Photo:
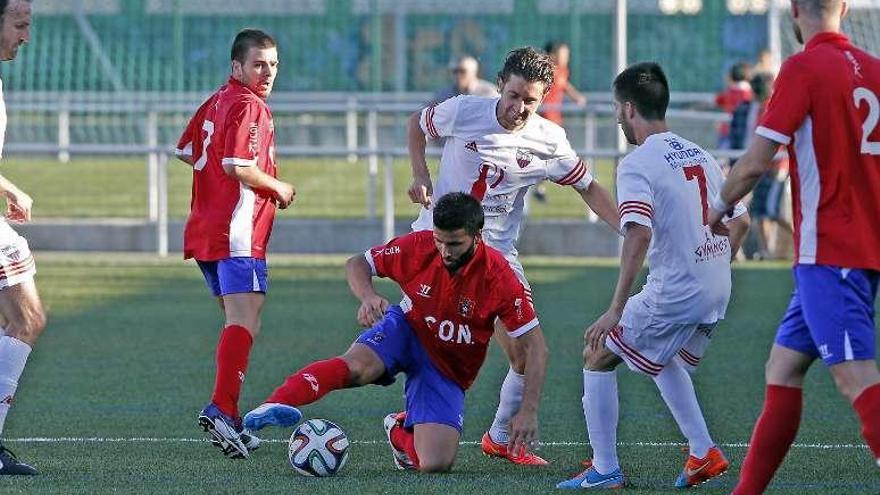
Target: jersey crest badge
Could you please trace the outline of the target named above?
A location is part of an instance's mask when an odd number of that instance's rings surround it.
[[[459,302],[459,312],[461,316],[466,318],[470,317],[473,311],[475,305],[474,301],[466,297],[462,297]]]
[[[531,162],[533,157],[532,153],[527,150],[521,149],[517,149],[516,158],[517,163],[520,168],[526,168]]]
[[[478,148],[476,143],[475,141],[471,141],[465,145],[465,148],[469,150],[474,152],[478,152]]]

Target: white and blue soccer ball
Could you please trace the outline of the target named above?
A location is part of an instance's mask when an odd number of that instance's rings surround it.
[[[316,477],[335,476],[348,460],[348,450],[350,443],[345,433],[339,426],[332,422],[324,419],[309,419],[299,425],[290,436],[288,455],[289,461],[294,470],[301,475]]]

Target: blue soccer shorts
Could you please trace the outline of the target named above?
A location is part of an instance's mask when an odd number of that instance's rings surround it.
[[[388,309],[383,319],[359,336],[356,342],[367,346],[375,352],[383,362],[385,367],[385,375],[375,383],[382,385],[389,385],[395,382],[394,376],[402,371],[406,375],[405,390],[405,405],[407,414],[404,426],[408,428],[415,424],[434,423],[447,425],[461,431],[463,424],[464,403],[465,391],[455,382],[441,373],[431,361],[415,333],[406,320],[402,309],[395,304]]]
[[[777,331],[776,344],[823,360],[827,366],[855,360],[874,360],[875,354],[874,302],[877,294],[880,272],[869,270],[840,268],[835,266],[799,264],[793,268],[795,287],[789,305]]]
[[[266,293],[268,288],[268,273],[266,260],[248,257],[234,257],[215,261],[203,261],[197,260],[198,265],[202,272],[208,287],[214,296],[223,296],[231,294],[257,292]]]

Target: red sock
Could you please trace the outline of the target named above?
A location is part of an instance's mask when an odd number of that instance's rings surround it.
[[[245,327],[237,325],[230,325],[225,327],[221,333],[216,352],[216,371],[214,388],[211,400],[222,412],[235,418],[239,416],[238,401],[242,384],[248,364],[249,354],[252,344],[253,338],[250,333]]]
[[[873,453],[876,459],[880,459],[880,383],[871,386],[864,390],[856,399],[853,403],[853,406],[860,418],[862,425],[862,434],[866,442]]]
[[[414,444],[414,434],[412,430],[409,430],[401,426],[392,427],[390,434],[392,444],[397,448],[404,451],[415,466],[417,470],[419,466],[419,459]]]
[[[266,400],[266,402],[281,403],[296,406],[308,404],[318,400],[331,391],[343,388],[349,384],[349,368],[344,360],[339,357],[315,362],[289,376],[282,385],[275,390]]]
[[[743,495],[762,494],[780,465],[796,436],[801,416],[803,397],[801,388],[772,385],[767,385],[763,409],[754,429],[746,456],[742,466],[739,482],[733,492],[734,495]]]

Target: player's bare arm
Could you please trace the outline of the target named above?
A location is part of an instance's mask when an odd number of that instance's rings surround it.
[[[257,167],[253,166],[235,166],[230,169],[228,173],[246,185],[254,189],[258,189],[271,192],[279,208],[285,209],[293,202],[295,195],[295,189],[291,184],[281,181],[264,172]]]
[[[629,297],[632,285],[641,269],[652,237],[651,228],[630,222],[625,234],[621,255],[621,264],[618,282],[609,308],[599,319],[588,328],[585,334],[585,344],[595,351],[601,349],[604,344],[605,338],[619,323],[626,302]]]
[[[426,209],[430,207],[433,193],[430,174],[426,160],[426,148],[427,144],[426,137],[420,125],[421,112],[414,112],[407,122],[408,134],[408,147],[413,177],[412,182],[408,190],[408,194],[412,202],[423,205]]]
[[[731,260],[734,260],[745,238],[750,226],[750,217],[748,213],[745,213],[734,218],[727,222],[726,226],[729,232],[729,239],[731,247]]]
[[[745,154],[739,159],[731,171],[726,180],[719,196],[713,199],[709,215],[709,225],[716,234],[727,235],[726,229],[722,222],[722,217],[730,208],[744,197],[748,192],[752,190],[763,174],[771,168],[773,159],[779,147],[778,143],[759,135],[755,134],[752,142]]]
[[[184,154],[175,154],[175,157],[179,160],[183,162],[192,167],[194,162],[192,155]]]
[[[363,253],[350,257],[346,264],[346,275],[351,291],[361,302],[357,315],[358,323],[369,328],[382,319],[390,304],[387,300],[376,292],[372,282],[372,270]]]
[[[32,198],[21,190],[10,181],[0,174],[0,194],[6,197],[7,203],[7,210],[4,217],[11,222],[21,223],[30,221],[33,202]]]
[[[538,441],[537,411],[545,377],[548,352],[542,330],[538,325],[517,339],[517,343],[522,346],[526,355],[526,364],[523,396],[523,400],[519,410],[510,422],[510,432],[508,448],[517,453],[522,449],[531,449]]]
[[[587,188],[582,190],[576,189],[581,196],[586,205],[593,211],[616,232],[620,232],[619,223],[619,219],[617,207],[609,192],[600,184],[594,179]]]

